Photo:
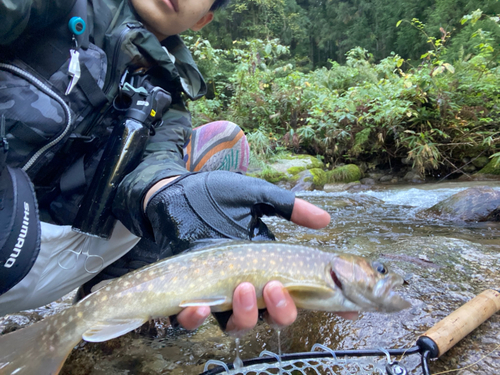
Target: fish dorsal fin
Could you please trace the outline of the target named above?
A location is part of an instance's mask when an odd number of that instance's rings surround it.
[[[98,322],[82,334],[82,338],[86,341],[93,342],[101,342],[109,340],[118,337],[131,331],[139,327],[147,321],[147,319],[141,318],[137,318],[133,319],[116,319]]]
[[[209,306],[211,307],[214,306],[224,305],[230,302],[226,296],[216,296],[214,297],[213,297],[201,299],[185,300],[180,303],[179,306],[183,308],[193,306]]]

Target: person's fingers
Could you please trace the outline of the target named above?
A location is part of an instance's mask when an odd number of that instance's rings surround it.
[[[299,225],[314,229],[319,229],[325,227],[329,224],[330,220],[330,216],[327,212],[320,208],[310,203],[299,198],[296,198],[295,201],[291,217],[291,221]]]
[[[358,318],[359,314],[358,312],[337,312],[336,314],[341,317],[348,320],[355,320]]]
[[[226,328],[226,332],[234,335],[237,334],[241,334],[251,329],[256,325],[258,318],[258,309],[255,288],[251,283],[245,282],[237,286],[233,295],[233,313],[228,322]]]
[[[210,314],[210,307],[206,306],[194,306],[192,307],[188,307],[182,310],[177,316],[177,320],[180,325],[184,328],[188,330],[193,330],[199,327]]]
[[[268,315],[267,319],[271,325],[272,324],[279,326],[286,326],[291,324],[296,320],[297,314],[297,310],[293,300],[288,292],[279,281],[271,281],[264,286],[263,295],[267,310]]]

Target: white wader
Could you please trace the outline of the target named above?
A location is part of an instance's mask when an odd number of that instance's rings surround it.
[[[139,242],[140,238],[128,231],[118,220],[110,240],[105,240],[72,231],[71,226],[60,226],[41,222],[41,245],[39,254],[33,266],[26,276],[17,284],[5,293],[0,296],[0,316],[38,307],[51,302],[69,293],[91,279],[104,268],[120,258]]]

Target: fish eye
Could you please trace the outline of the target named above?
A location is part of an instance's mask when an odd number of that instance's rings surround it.
[[[373,268],[378,272],[383,275],[387,274],[388,271],[386,267],[381,263],[377,261],[374,261],[372,264]]]

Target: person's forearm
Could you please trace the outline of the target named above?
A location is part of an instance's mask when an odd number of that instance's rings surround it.
[[[161,188],[178,178],[180,176],[176,176],[165,179],[159,181],[150,188],[146,194],[143,203],[143,208],[145,212],[147,205],[147,204],[152,196]]]

